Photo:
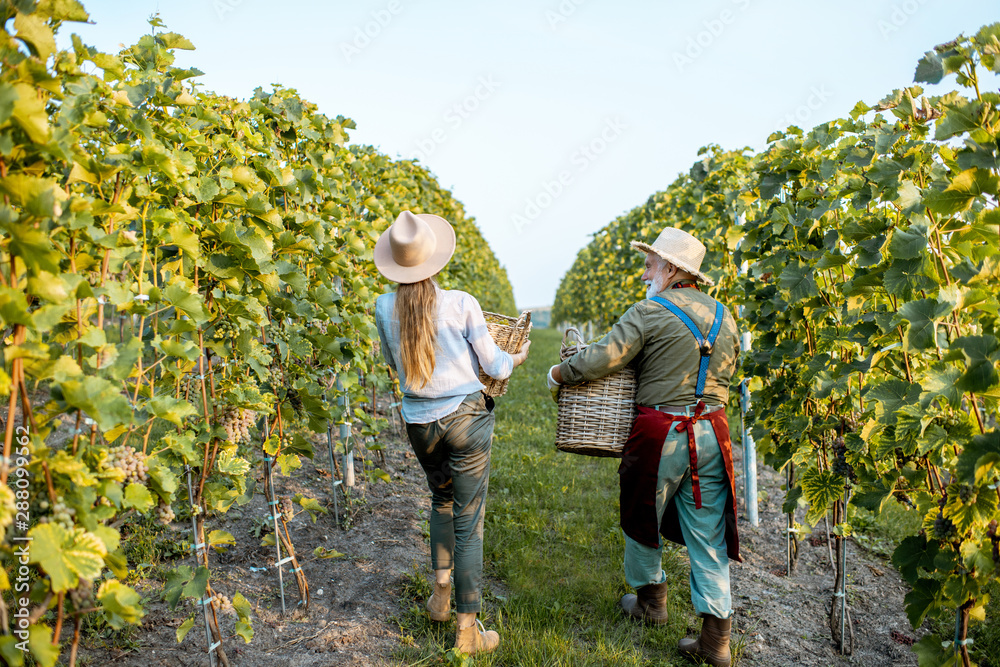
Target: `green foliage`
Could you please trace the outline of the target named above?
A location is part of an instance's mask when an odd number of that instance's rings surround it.
[[[175,67],[173,49],[192,49],[192,43],[150,19],[153,32],[116,55],[101,53],[74,36],[69,50],[58,50],[54,34],[65,21],[87,21],[87,14],[75,0],[41,1],[0,6],[0,57],[0,328],[5,330],[0,395],[23,395],[23,433],[8,434],[3,453],[24,456],[25,497],[30,498],[31,576],[38,583],[34,603],[102,578],[95,608],[112,629],[139,622],[144,612],[138,594],[116,578],[127,576],[129,549],[120,544],[123,512],[173,518],[172,503],[194,516],[198,543],[221,549],[237,542],[228,532],[206,531],[205,522],[252,497],[249,473],[263,439],[287,475],[313,452],[306,438],[288,435],[296,422],[321,432],[364,400],[363,382],[385,382],[371,309],[375,297],[387,287],[371,261],[374,241],[403,208],[440,214],[455,224],[460,246],[440,281],[479,296],[485,308],[515,312],[508,278],[462,206],[421,165],[391,159],[366,146],[347,146],[350,119],[328,117],[290,88],[258,89],[244,102],[201,90],[193,81],[200,71]],[[173,607],[183,598],[201,599],[208,581],[208,554],[201,554],[195,570],[185,566],[168,574],[164,594]],[[29,629],[32,654],[40,664],[54,664],[61,647],[38,639],[48,629],[40,622]],[[14,521],[9,495],[14,486],[6,468],[0,474],[0,529]],[[0,546],[0,559],[8,573],[16,563],[11,529]],[[249,610],[235,603],[238,634],[250,641]],[[313,517],[325,510],[310,499],[300,499]],[[48,444],[69,430],[69,442],[52,450]],[[181,491],[190,470],[194,502]],[[332,374],[342,375],[344,390],[333,389]],[[262,415],[268,415],[271,432],[261,435]],[[49,394],[40,402],[27,395],[39,389]]]
[[[1000,331],[997,280],[1000,276],[1000,152],[1000,96],[979,77],[997,73],[1000,23],[927,52],[915,71],[917,82],[955,81],[957,90],[926,98],[918,85],[895,91],[874,105],[859,103],[847,118],[830,121],[807,131],[794,127],[773,134],[760,154],[728,153],[709,146],[690,172],[599,232],[563,279],[554,307],[554,321],[593,322],[604,328],[640,296],[641,255],[628,248],[629,240],[652,241],[664,225],[680,226],[704,241],[709,250],[704,265],[718,284],[715,296],[741,305],[743,327],[754,335],[753,351],[744,356],[742,371],[753,391],[752,432],[765,462],[779,469],[794,462],[801,484],[789,490],[808,502],[807,520],[814,522],[848,489],[856,506],[878,513],[894,498],[915,515],[917,532],[902,539],[892,558],[913,588],[905,601],[914,626],[926,617],[967,612],[973,622],[982,621],[986,588],[1000,573],[991,523],[1000,518],[1000,433],[995,429],[1000,390]],[[954,648],[940,652],[941,636],[918,644],[921,664],[944,664],[955,656]]]

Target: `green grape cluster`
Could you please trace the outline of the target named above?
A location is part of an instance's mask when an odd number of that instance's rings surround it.
[[[156,508],[156,516],[157,520],[160,524],[165,526],[174,521],[176,517],[171,505],[161,500]]]
[[[96,599],[94,593],[94,587],[91,581],[81,578],[77,587],[69,591],[69,597],[74,609],[79,610],[92,608],[96,606]]]
[[[211,597],[211,603],[215,605],[222,613],[233,614],[234,610],[233,606],[229,598],[222,593],[213,591]]]
[[[61,526],[66,530],[71,532],[74,528],[76,511],[75,509],[66,505],[64,501],[60,498],[51,506],[52,512],[51,516],[46,516],[39,519],[43,523],[47,523],[51,522]],[[48,510],[50,508],[48,501],[43,500],[40,504],[42,510]]]
[[[234,320],[228,319],[220,319],[215,326],[213,335],[216,340],[230,340],[237,337],[241,330]]]
[[[226,433],[226,437],[227,441],[237,444],[246,443],[250,441],[250,430],[255,424],[257,417],[257,413],[253,411],[242,408],[228,406],[220,412],[220,421]]]
[[[125,483],[138,483],[145,482],[148,477],[148,467],[146,463],[146,455],[127,445],[120,445],[109,448],[107,462],[108,468],[117,468],[125,472]]]
[[[939,417],[943,425],[947,429],[953,429],[965,422],[964,415],[957,410],[950,410],[942,414]]]
[[[309,324],[310,328],[317,330],[322,334],[327,334],[327,323],[324,321],[316,320],[312,320]]]
[[[286,522],[291,522],[294,517],[294,506],[291,498],[285,496],[280,499],[280,505],[282,514]]]

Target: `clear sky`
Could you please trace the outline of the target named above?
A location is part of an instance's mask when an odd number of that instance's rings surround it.
[[[694,162],[699,147],[713,142],[727,148],[762,147],[769,133],[793,123],[805,128],[847,114],[857,101],[875,102],[893,89],[911,84],[917,59],[935,45],[1000,19],[1000,6],[993,0],[841,0],[837,2],[774,0],[705,0],[698,2],[638,0],[507,0],[503,2],[424,0],[169,0],[83,0],[94,25],[67,24],[60,39],[64,45],[71,31],[103,51],[115,52],[150,29],[145,20],[157,11],[169,30],[188,36],[198,50],[179,53],[177,65],[201,68],[204,88],[242,99],[274,82],[296,89],[328,115],[353,117],[358,126],[351,141],[372,144],[392,157],[420,158],[465,205],[509,274],[519,307],[551,305],[559,280],[595,231],[667,185]]]

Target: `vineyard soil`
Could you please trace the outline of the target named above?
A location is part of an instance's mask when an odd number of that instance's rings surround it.
[[[282,618],[273,567],[274,548],[261,546],[253,530],[265,512],[262,497],[224,517],[220,526],[237,537],[237,546],[213,557],[213,587],[229,595],[240,588],[253,605],[255,637],[249,645],[232,636],[225,641],[230,663],[244,667],[279,665],[399,665],[399,645],[417,642],[396,623],[415,602],[408,594],[414,576],[429,577],[424,518],[429,507],[418,466],[404,441],[392,429],[385,431],[386,469],[393,482],[361,483],[349,505],[348,531],[334,528],[332,512],[313,523],[304,511],[292,521],[292,537],[304,566],[313,597],[309,613],[294,611],[298,597],[290,576],[286,576],[286,601],[291,612]],[[745,564],[733,566],[734,603],[738,614],[736,638],[746,633],[740,664],[772,667],[839,664],[871,667],[917,665],[907,643],[914,637],[903,612],[905,585],[891,565],[850,542],[849,549],[850,600],[855,629],[854,657],[840,658],[830,638],[828,619],[833,579],[826,544],[815,535],[802,541],[798,566],[791,577],[785,576],[784,516],[780,507],[782,475],[760,465],[760,487],[767,499],[760,504],[761,527],[741,526]],[[147,615],[130,642],[116,642],[116,649],[101,649],[99,637],[88,638],[82,653],[86,665],[198,666],[207,664],[203,630],[199,622],[179,645],[174,636],[182,617],[153,596],[160,583],[148,580],[138,583],[147,598]],[[281,494],[303,493],[326,501],[330,479],[318,455],[316,467],[309,463],[293,479],[279,478]],[[341,552],[344,556],[322,560],[311,555],[316,546]],[[174,524],[177,540],[186,538],[185,524]],[[505,592],[509,605],[517,605],[517,591]],[[494,591],[501,589],[498,581],[489,583]],[[223,623],[231,630],[232,620]]]

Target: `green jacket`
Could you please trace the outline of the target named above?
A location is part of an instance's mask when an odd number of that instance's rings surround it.
[[[664,307],[647,298],[630,307],[606,336],[561,363],[560,369],[564,383],[573,384],[588,381],[613,373],[631,363],[638,372],[637,405],[652,407],[658,405],[682,406],[696,403],[695,392],[700,356],[695,338],[684,324]],[[729,310],[724,308],[724,320],[713,349],[706,380],[703,399],[707,405],[727,404],[730,381],[736,367],[740,341],[735,321]],[[715,314],[715,300],[695,288],[666,289],[658,295],[674,303],[688,314],[704,336],[710,330]]]

